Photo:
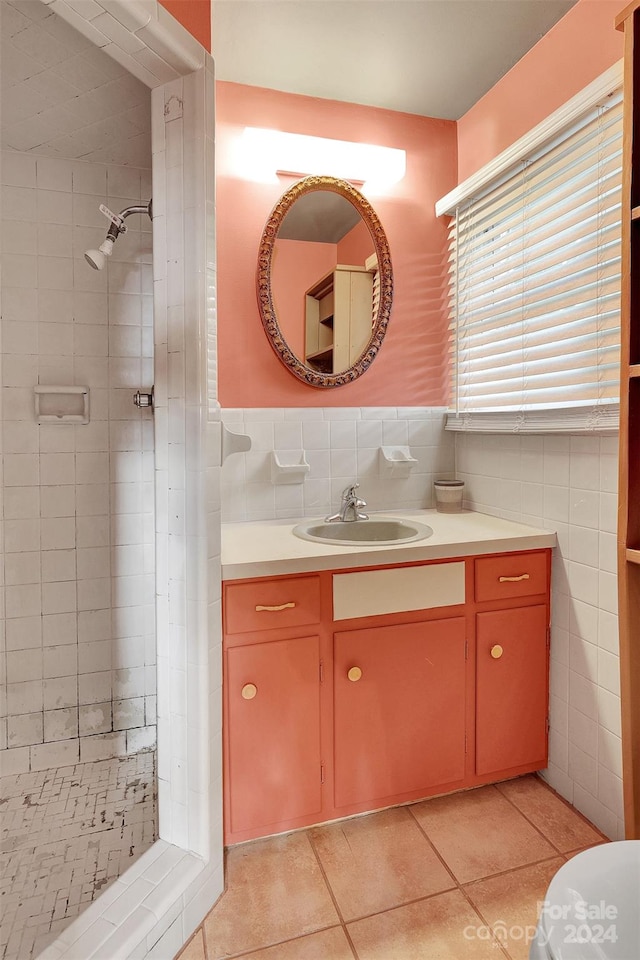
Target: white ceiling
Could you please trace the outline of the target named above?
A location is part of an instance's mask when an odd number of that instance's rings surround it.
[[[3,148],[64,158],[147,167],[151,166],[150,113],[150,90],[126,70],[38,0],[0,0],[1,143]]]
[[[213,49],[217,78],[283,91],[374,106],[426,116],[458,119],[568,11],[576,0],[213,0]]]

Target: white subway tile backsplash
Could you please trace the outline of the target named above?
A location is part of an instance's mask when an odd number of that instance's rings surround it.
[[[598,785],[597,796],[600,801],[620,819],[623,817],[622,779],[602,764],[598,771]]]
[[[566,487],[551,485],[545,483],[544,487],[543,504],[544,516],[551,521],[568,522],[569,518],[569,491]]]
[[[223,421],[233,430],[251,436],[253,446],[248,453],[232,455],[225,463],[221,473],[223,519],[229,521],[277,517],[283,518],[334,512],[345,485],[358,480],[370,510],[432,507],[432,481],[435,473],[450,477],[454,471],[453,436],[442,433],[442,411],[428,408],[272,408],[243,410],[222,410]],[[285,491],[271,483],[270,452],[303,448],[312,470],[302,484]],[[379,475],[379,448],[385,435],[385,442],[409,446],[418,463],[409,479],[382,482]],[[409,436],[423,443],[410,445]]]
[[[597,529],[599,526],[599,518],[600,496],[597,491],[589,490],[571,490],[569,500],[569,520],[571,524],[576,524],[580,526],[589,527]]]
[[[568,771],[569,775],[575,782],[587,792],[593,796],[597,796],[598,766],[596,760],[590,756],[570,741],[569,744],[569,762]]]
[[[583,563],[595,568],[598,568],[599,548],[599,534],[597,530],[575,525],[570,525],[569,530],[569,559]]]
[[[601,726],[598,730],[598,756],[599,764],[609,770],[617,776],[622,778],[622,756],[621,741],[620,737],[615,735],[605,728]]]
[[[600,648],[598,651],[598,672],[597,674],[599,686],[615,695],[620,696],[620,682],[619,657]]]

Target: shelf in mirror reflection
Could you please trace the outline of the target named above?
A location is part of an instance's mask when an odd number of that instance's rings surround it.
[[[272,213],[262,237],[258,265],[258,298],[264,328],[273,348],[291,372],[310,386],[329,387],[351,382],[367,370],[380,348],[391,308],[392,282],[391,262],[386,237],[376,214],[367,200],[347,182],[328,177],[307,177],[285,192]]]

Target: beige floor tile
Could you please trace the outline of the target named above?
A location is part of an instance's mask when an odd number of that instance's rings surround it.
[[[497,938],[504,944],[513,960],[528,960],[530,945],[538,918],[538,903],[544,900],[549,883],[565,861],[561,856],[551,860],[525,867],[485,880],[466,885],[465,892],[483,917],[492,928]]]
[[[344,920],[353,920],[455,887],[455,882],[440,861],[406,808],[398,808],[312,830],[311,837]]]
[[[204,926],[208,960],[213,960],[243,952],[253,951],[337,924],[339,919],[307,835],[302,832],[233,848],[228,852],[226,866],[227,891],[206,918]]]
[[[578,849],[600,842],[602,838],[600,834],[557,796],[536,776],[528,776],[500,784],[498,788],[544,835],[561,852]]]
[[[243,955],[242,960],[354,960],[354,956],[342,927],[336,927],[300,938],[249,954]]]
[[[465,883],[554,856],[556,851],[493,785],[412,805],[411,810],[458,881]]]
[[[178,956],[177,960],[205,960],[205,956],[203,932],[200,928]]]
[[[360,960],[497,960],[503,956],[480,919],[460,891],[456,890],[350,923],[348,929]]]

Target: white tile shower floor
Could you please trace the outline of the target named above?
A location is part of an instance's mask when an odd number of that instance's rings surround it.
[[[157,838],[155,752],[144,752],[131,757],[86,763],[0,778],[0,822],[2,829],[0,852],[0,960],[31,960],[49,943],[114,880],[124,872]]]

